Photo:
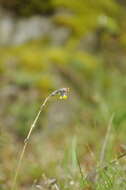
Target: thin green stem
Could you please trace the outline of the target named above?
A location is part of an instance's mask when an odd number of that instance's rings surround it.
[[[30,138],[32,132],[35,127],[39,117],[43,109],[47,102],[50,98],[52,95],[51,93],[44,101],[41,105],[39,110],[31,126],[27,136],[24,142],[24,145],[21,152],[17,166],[16,171],[15,173],[13,182],[11,190],[15,190],[16,186],[16,182],[18,177],[19,171],[21,167],[21,165],[24,155],[26,148]]]

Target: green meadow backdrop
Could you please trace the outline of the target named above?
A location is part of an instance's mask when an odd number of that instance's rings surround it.
[[[70,88],[67,100],[60,100],[58,96],[52,97],[42,112],[31,137],[23,159],[16,184],[18,190],[52,189],[61,190],[122,190],[126,189],[126,182],[125,177],[126,167],[126,161],[125,157],[120,158],[112,164],[109,163],[120,155],[125,154],[126,148],[126,40],[126,4],[125,0],[34,0],[0,0],[0,189],[3,190],[11,189],[19,155],[31,125],[41,104],[47,96],[55,90],[65,87]],[[104,167],[104,164],[109,164],[106,168],[95,173],[93,171],[97,168]],[[56,182],[50,181],[52,178],[57,180]],[[89,179],[85,178],[87,174]]]

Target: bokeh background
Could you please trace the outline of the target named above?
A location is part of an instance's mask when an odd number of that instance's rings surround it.
[[[100,155],[107,128],[113,113],[114,117],[110,137],[107,146],[104,161],[109,161],[121,153],[125,151],[126,115],[126,19],[126,0],[120,0],[24,0],[0,0],[0,189],[5,190],[10,189],[12,182],[20,151],[26,136],[42,101],[51,93],[55,90],[64,87],[70,87],[69,99],[61,101],[58,97],[53,97],[45,108],[40,117],[36,128],[33,133],[25,154],[18,179],[17,185],[19,190],[39,189],[36,184],[42,183],[43,175],[47,178],[56,178],[62,189],[80,189],[79,176],[80,175],[77,162],[76,149],[81,167],[84,173],[88,172],[95,168],[100,159]],[[125,189],[126,185],[123,178],[125,170],[124,167],[126,163],[124,158],[114,172],[113,178],[114,190]],[[119,178],[115,176],[117,171],[119,172]]]

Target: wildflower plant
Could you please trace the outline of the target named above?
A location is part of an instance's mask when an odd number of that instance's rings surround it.
[[[21,165],[24,155],[26,148],[30,138],[32,132],[35,127],[40,115],[43,110],[44,107],[51,97],[54,96],[58,95],[59,99],[63,100],[67,99],[69,90],[69,88],[60,88],[60,89],[53,91],[50,95],[46,97],[44,101],[41,105],[39,110],[31,126],[27,136],[24,141],[24,145],[19,158],[16,170],[14,177],[13,183],[12,185],[12,189],[10,190],[15,190],[16,186],[16,183],[19,172]]]

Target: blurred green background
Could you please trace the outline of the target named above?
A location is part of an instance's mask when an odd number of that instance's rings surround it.
[[[126,134],[126,103],[125,99],[126,85],[126,0],[121,0],[24,0],[0,0],[0,190],[5,190],[10,189],[12,182],[20,150],[41,103],[46,97],[55,90],[64,87],[70,87],[69,99],[62,101],[56,97],[52,98],[44,110],[40,117],[29,144],[23,161],[17,184],[19,190],[38,189],[36,185],[41,183],[44,174],[49,178],[56,178],[62,190],[65,189],[87,190],[93,187],[81,187],[79,179],[80,174],[78,168],[76,150],[77,150],[80,164],[84,174],[95,168],[100,159],[100,155],[108,125],[112,115],[114,116],[109,142],[107,144],[104,161],[109,161],[121,153],[125,151]],[[112,178],[111,185],[108,189],[119,190],[125,189],[126,185],[124,178],[124,174],[125,158],[116,168],[110,171]],[[98,190],[106,189],[104,180],[94,187]],[[46,190],[50,187],[44,187]]]

